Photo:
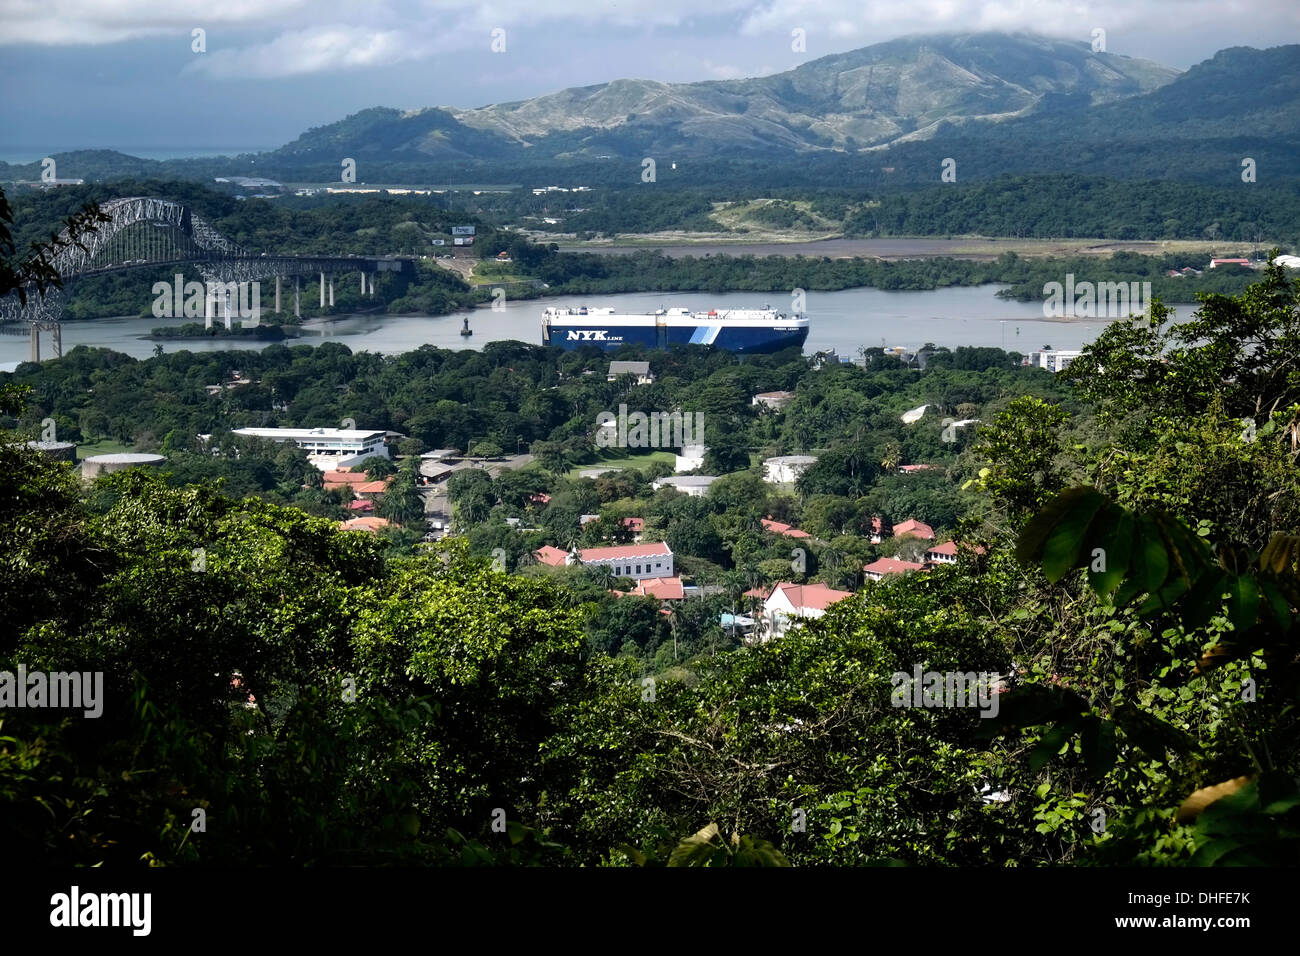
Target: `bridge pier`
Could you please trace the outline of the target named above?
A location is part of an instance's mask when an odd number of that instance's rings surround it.
[[[205,330],[210,328],[212,324],[214,295],[209,283],[204,282],[204,324]]]
[[[322,311],[325,307],[325,298],[326,294],[325,281],[325,274],[322,270],[320,274],[320,284],[319,288],[320,296],[320,301],[319,306]]]
[[[31,326],[31,338],[30,361],[37,363],[41,362],[40,353],[40,349],[39,328],[34,322]]]
[[[301,291],[301,276],[296,274],[295,279],[294,306],[296,319],[301,317],[301,307],[300,303]]]
[[[55,358],[62,358],[61,323],[54,325],[52,332],[54,355]]]
[[[277,315],[281,314],[281,277],[277,274],[275,278],[275,312]]]
[[[363,297],[366,293],[367,279],[365,270],[361,270],[360,275],[361,282],[361,286],[360,290]]]
[[[369,290],[368,292],[369,296],[373,297],[375,293],[374,284],[374,274],[373,272],[369,274]]]
[[[334,287],[333,278],[332,274],[329,278],[329,285],[328,289],[329,293],[329,306],[333,309],[334,303]]]

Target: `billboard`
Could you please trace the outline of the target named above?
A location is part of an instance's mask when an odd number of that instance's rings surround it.
[[[474,241],[473,237],[457,237],[452,240],[455,246],[469,246],[473,245]]]
[[[475,236],[475,226],[470,225],[468,226],[453,226],[450,233],[454,236]]]
[[[431,239],[431,244],[435,246],[445,246],[445,239]]]

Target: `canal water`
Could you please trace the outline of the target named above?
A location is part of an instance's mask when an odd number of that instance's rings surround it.
[[[861,347],[898,346],[913,350],[928,342],[949,347],[988,346],[1023,352],[1044,348],[1076,349],[1098,336],[1106,320],[1049,321],[1043,317],[1041,301],[1019,302],[995,297],[998,285],[918,291],[890,291],[868,288],[806,293],[806,309],[812,321],[805,353],[834,348],[841,356],[853,357]],[[546,306],[610,307],[621,312],[645,312],[660,308],[686,307],[693,310],[771,306],[788,312],[790,298],[762,293],[633,293],[508,301],[501,312],[486,307],[445,316],[364,314],[309,321],[303,337],[286,341],[291,345],[339,341],[355,351],[396,354],[428,344],[450,349],[480,349],[488,341],[513,339],[532,344],[541,343],[541,313]],[[79,345],[106,347],[139,358],[151,356],[159,343],[166,352],[263,348],[268,343],[230,339],[175,339],[157,343],[146,338],[152,328],[193,322],[188,319],[123,317],[65,322],[61,336],[65,352]],[[26,337],[0,336],[0,371],[10,371],[30,356]],[[466,315],[474,334],[466,338],[459,334]],[[50,335],[42,336],[43,355],[50,355]]]

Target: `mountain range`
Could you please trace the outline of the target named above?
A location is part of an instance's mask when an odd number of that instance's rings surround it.
[[[986,34],[907,37],[813,60],[792,70],[763,77],[690,83],[666,83],[628,78],[470,110],[434,107],[405,112],[378,107],[311,131],[272,155],[302,159],[347,148],[359,155],[420,155],[446,159],[542,157],[565,158],[612,154],[625,156],[672,152],[687,156],[877,148],[930,137],[946,126],[1000,122],[1030,114],[1055,98],[1090,105],[1110,103],[1154,91],[1176,79],[1180,71],[1152,62],[1108,53],[1093,53],[1087,44],[1020,34]]]
[[[338,180],[341,158],[356,158],[369,182],[521,182],[566,173],[592,184],[638,183],[642,157],[690,161],[694,186],[764,180],[767,185],[921,186],[937,182],[940,161],[956,156],[962,181],[1019,173],[1081,173],[1114,177],[1239,184],[1242,160],[1255,159],[1261,184],[1300,181],[1300,45],[1227,49],[1183,72],[1146,60],[1091,50],[1088,44],[1023,34],[984,33],[906,37],[810,61],[792,70],[761,77],[690,83],[625,79],[472,109],[432,107],[406,111],[377,106],[309,131],[277,150],[252,156],[156,162],[101,149],[60,155],[59,170],[86,178],[142,177],[196,179],[235,174],[266,176],[297,182]],[[0,165],[0,179],[36,179],[39,165]]]

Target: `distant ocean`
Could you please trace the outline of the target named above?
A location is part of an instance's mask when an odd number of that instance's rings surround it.
[[[39,161],[45,157],[56,153],[69,152],[84,149],[109,149],[138,158],[156,160],[200,158],[226,155],[231,156],[247,153],[268,152],[278,147],[272,146],[239,146],[187,147],[160,147],[92,146],[79,145],[46,147],[38,151],[28,148],[0,146],[0,161],[12,164],[26,164]]]

